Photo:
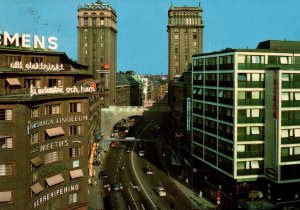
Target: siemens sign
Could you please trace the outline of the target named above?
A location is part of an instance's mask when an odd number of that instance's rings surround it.
[[[10,45],[15,45],[16,47],[31,48],[31,47],[35,48],[44,49],[55,50],[59,47],[57,43],[58,39],[57,38],[52,36],[47,38],[44,36],[40,36],[40,37],[36,35],[24,34],[15,33],[14,35],[10,35],[7,31],[4,31],[2,36],[0,36],[0,45],[2,45],[6,46],[12,44]]]

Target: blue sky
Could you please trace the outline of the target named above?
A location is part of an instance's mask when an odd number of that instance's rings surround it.
[[[300,0],[200,0],[203,11],[204,31],[204,52],[208,52],[223,49],[227,47],[236,48],[255,48],[260,41],[269,40],[287,40],[300,41]],[[118,70],[133,70],[140,74],[167,74],[168,65],[167,16],[171,1],[174,6],[197,6],[200,1],[192,0],[106,0],[117,12],[118,29],[117,40],[117,64]],[[7,31],[12,34],[17,32],[23,33],[58,37],[59,52],[66,52],[69,57],[77,60],[77,8],[80,4],[96,2],[94,0],[1,0],[0,9],[0,31]]]

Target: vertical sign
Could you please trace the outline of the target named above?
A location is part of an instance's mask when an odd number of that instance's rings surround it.
[[[186,128],[188,132],[190,129],[190,116],[191,112],[190,114],[191,106],[191,102],[190,98],[187,98],[186,101],[186,116],[187,114],[186,119]]]
[[[273,100],[273,117],[276,119],[278,119],[278,70],[274,70],[274,80],[273,91],[274,95]]]

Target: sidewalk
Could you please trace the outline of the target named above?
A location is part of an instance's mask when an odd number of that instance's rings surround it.
[[[101,165],[94,165],[93,168],[95,177],[91,177],[91,180],[88,191],[89,193],[88,195],[89,199],[88,210],[104,210],[103,197],[103,186],[102,180],[98,178],[98,175],[100,171]],[[100,158],[103,160],[105,156],[105,152],[103,157]]]
[[[190,210],[216,210],[217,208],[216,206],[203,197],[202,198],[202,194],[200,198],[200,190],[199,192],[195,192],[191,189],[177,180],[172,177],[169,178],[177,185],[177,186],[182,192],[193,204],[193,209]]]

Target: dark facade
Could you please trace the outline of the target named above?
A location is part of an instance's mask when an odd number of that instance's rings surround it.
[[[89,71],[93,74],[96,79],[97,84],[99,84],[99,92],[104,95],[105,106],[114,105],[116,104],[116,83],[117,55],[117,15],[113,8],[107,4],[98,0],[97,2],[89,4],[80,5],[78,8],[78,24],[77,28],[78,32],[78,59],[79,63],[89,66]]]
[[[141,84],[131,75],[127,75],[117,74],[117,88],[116,90],[117,96],[116,98],[117,106],[141,106],[141,102],[140,98],[141,94]]]
[[[99,95],[93,77],[86,66],[74,62],[67,57],[65,53],[25,50],[14,48],[2,48],[0,50],[0,157],[0,209],[88,209],[88,179],[89,175],[88,164],[89,146],[94,142],[94,132],[98,130],[100,126],[93,116],[99,113],[98,103]]]

